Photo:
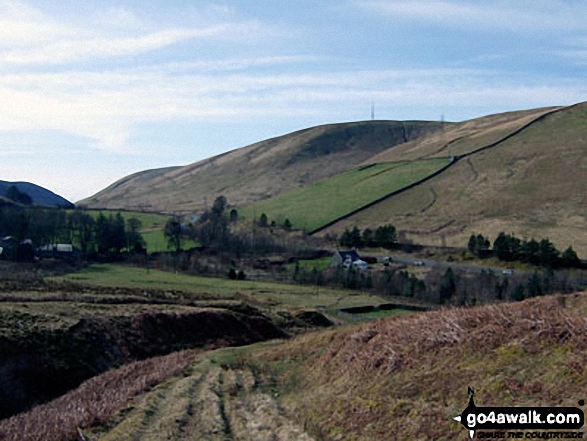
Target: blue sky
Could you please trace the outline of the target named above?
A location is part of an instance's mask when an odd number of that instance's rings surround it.
[[[46,187],[73,201],[87,197],[127,174],[151,168],[187,164],[270,137],[319,124],[369,119],[373,100],[377,119],[414,119],[458,121],[497,112],[555,105],[565,105],[587,100],[587,3],[582,1],[544,0],[418,0],[174,1],[142,0],[83,2],[77,0],[29,1],[0,0],[0,180],[29,181]]]

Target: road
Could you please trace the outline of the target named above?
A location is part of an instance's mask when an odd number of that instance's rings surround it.
[[[470,265],[453,262],[443,262],[432,260],[427,260],[415,258],[399,257],[392,254],[370,253],[360,253],[361,256],[370,257],[374,257],[378,259],[378,261],[382,261],[384,257],[391,257],[394,262],[403,263],[409,265],[418,266],[417,262],[423,263],[423,266],[439,268],[450,268],[463,270],[471,272],[491,271],[497,274],[503,274],[504,268],[485,266]],[[569,277],[569,281],[570,283],[582,286],[587,286],[587,279]],[[520,274],[530,276],[535,270],[516,270],[511,274]]]

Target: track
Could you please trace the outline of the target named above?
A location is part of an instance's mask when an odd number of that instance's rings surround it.
[[[287,416],[267,386],[247,367],[232,368],[226,365],[220,365],[208,362],[196,364],[184,378],[176,378],[158,386],[132,405],[130,409],[120,415],[110,430],[101,434],[94,432],[89,438],[104,441],[116,440],[118,441],[193,440],[228,441],[249,440],[271,441],[275,440],[292,441],[314,441],[295,421]]]

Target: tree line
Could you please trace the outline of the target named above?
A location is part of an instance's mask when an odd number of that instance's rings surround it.
[[[363,232],[356,226],[351,230],[346,229],[342,235],[339,242],[342,247],[352,248],[371,247],[375,247],[392,248],[397,242],[397,232],[395,227],[390,224],[378,227],[375,231],[367,227]]]
[[[238,258],[244,255],[260,255],[275,252],[283,252],[287,247],[284,241],[278,239],[272,232],[271,226],[276,226],[275,222],[269,223],[267,217],[264,213],[258,218],[249,223],[238,223],[239,217],[237,210],[233,208],[229,211],[229,206],[226,197],[220,196],[215,199],[211,208],[202,213],[198,220],[194,222],[182,224],[178,217],[170,218],[165,227],[165,235],[168,241],[169,248],[177,252],[181,249],[181,243],[186,238],[196,241],[204,248],[213,253],[227,255]],[[287,218],[281,226],[286,232],[293,227]]]
[[[494,255],[500,260],[509,262],[518,261],[549,268],[566,268],[577,267],[581,264],[578,256],[570,245],[564,252],[560,252],[549,239],[542,239],[538,241],[533,238],[529,241],[520,239],[512,235],[501,232],[495,240],[492,249],[489,239],[481,235],[471,235],[468,244],[468,250],[473,254],[480,257],[486,257],[489,255]]]
[[[37,247],[60,243],[70,243],[79,248],[85,259],[108,260],[118,260],[123,252],[144,252],[145,242],[140,233],[141,221],[136,218],[131,218],[126,221],[121,213],[105,215],[101,213],[95,218],[87,212],[78,209],[70,211],[55,209],[25,209],[7,206],[0,208],[0,237],[11,236],[16,248],[21,245],[27,238]]]
[[[507,276],[484,270],[479,273],[471,274],[450,268],[445,269],[433,268],[421,279],[404,269],[379,271],[362,271],[352,267],[346,268],[340,267],[321,270],[316,268],[309,270],[297,266],[292,277],[295,282],[306,285],[323,286],[371,291],[375,294],[386,297],[404,297],[421,301],[430,304],[468,306],[504,301],[520,301],[528,298],[557,293],[567,293],[573,291],[574,287],[565,274],[555,274],[552,269],[546,269],[541,272],[536,271],[531,274],[518,274]]]

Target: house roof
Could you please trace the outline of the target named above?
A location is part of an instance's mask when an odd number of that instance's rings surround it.
[[[358,261],[356,260],[361,260],[359,256],[355,250],[352,250],[348,251],[337,251],[340,256],[343,262],[349,259],[353,262]]]

